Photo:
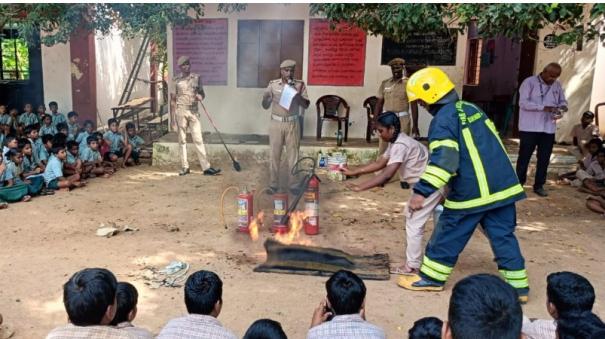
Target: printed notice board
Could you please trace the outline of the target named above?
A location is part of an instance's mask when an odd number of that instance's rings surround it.
[[[404,42],[398,43],[386,38],[383,39],[381,64],[386,65],[391,59],[399,57],[405,59],[407,65],[430,65],[435,66],[452,65],[456,65],[456,55],[457,33],[453,29],[448,32],[412,32]]]

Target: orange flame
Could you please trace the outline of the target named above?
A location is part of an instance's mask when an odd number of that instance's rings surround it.
[[[279,234],[275,234],[275,239],[280,242],[284,244],[291,244],[293,243],[309,245],[311,242],[307,240],[300,239],[301,231],[304,225],[304,221],[306,217],[304,211],[295,211],[291,213],[289,220],[289,230],[287,233]]]
[[[252,240],[254,241],[258,240],[259,235],[259,231],[260,225],[262,225],[264,218],[264,212],[260,211],[257,215],[251,222],[249,226],[249,233]]]

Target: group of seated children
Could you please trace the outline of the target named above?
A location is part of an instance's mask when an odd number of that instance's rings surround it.
[[[547,276],[547,311],[553,318],[549,320],[537,320],[524,317],[516,290],[499,277],[491,274],[477,274],[462,279],[454,286],[450,299],[446,322],[432,316],[418,320],[408,332],[408,337],[414,339],[520,339],[605,339],[605,323],[592,311],[595,300],[595,290],[589,281],[581,275],[570,272],[557,272]],[[150,332],[133,324],[137,311],[138,292],[134,286],[125,282],[118,282],[110,270],[99,268],[88,268],[75,273],[63,286],[63,300],[67,313],[69,323],[53,330],[48,334],[47,339],[71,338],[133,338],[148,339],[154,337]],[[332,275],[325,284],[326,294],[314,311],[306,339],[330,338],[365,339],[386,339],[384,330],[366,320],[366,287],[362,279],[350,271],[340,270]],[[216,273],[202,270],[189,275],[184,287],[184,302],[188,314],[169,320],[155,337],[161,339],[200,339],[204,338],[227,339],[237,338],[234,334],[217,320],[223,308],[223,283]],[[244,335],[243,339],[283,339],[287,337],[279,322],[267,318],[254,321]]]
[[[603,141],[600,137],[598,127],[593,123],[594,119],[594,113],[587,111],[582,116],[581,123],[573,127],[572,134],[574,147],[572,151],[578,158],[578,170],[560,175],[560,179],[569,182],[573,187],[578,187],[580,191],[589,194],[586,204],[587,208],[595,212],[605,216],[605,149]]]
[[[35,195],[52,195],[56,189],[68,189],[85,185],[88,178],[111,176],[117,170],[117,163],[121,159],[121,166],[139,164],[140,147],[145,143],[137,133],[133,123],[126,123],[126,133],[118,132],[119,122],[115,119],[109,119],[108,124],[109,130],[104,134],[93,130],[94,124],[89,120],[85,121],[82,130],[79,126],[77,112],[68,112],[67,119],[58,110],[58,103],[50,102],[51,113],[47,113],[44,105],[39,105],[37,113],[33,113],[31,104],[25,104],[24,112],[19,115],[17,110],[13,109],[8,113],[5,105],[0,105],[0,143],[2,150],[0,161],[0,209],[7,207],[9,202],[28,201]]]

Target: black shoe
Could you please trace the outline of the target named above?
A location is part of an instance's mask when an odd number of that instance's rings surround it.
[[[543,197],[547,197],[548,195],[548,193],[543,189],[545,188],[539,187],[541,188],[534,189],[534,193],[538,195],[539,196]]]
[[[180,175],[178,176],[183,176],[189,174],[190,174],[190,169],[188,168],[183,168],[178,174]]]
[[[214,176],[220,173],[221,171],[221,169],[215,169],[211,167],[203,171],[203,175],[210,176]]]

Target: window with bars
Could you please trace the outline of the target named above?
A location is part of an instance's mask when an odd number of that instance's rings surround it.
[[[465,85],[472,86],[478,86],[480,82],[481,57],[483,40],[479,38],[469,39],[468,59],[467,62],[465,81]]]
[[[0,71],[0,80],[28,80],[30,76],[29,53],[27,42],[22,38],[18,37],[16,30],[12,29],[4,29],[0,35],[0,52],[1,56]]]
[[[279,64],[285,59],[291,59],[296,61],[297,65],[295,72],[295,78],[302,79],[303,44],[304,34],[304,21],[300,20],[238,20],[237,59],[237,87],[262,88],[267,86],[269,81],[280,77]]]

